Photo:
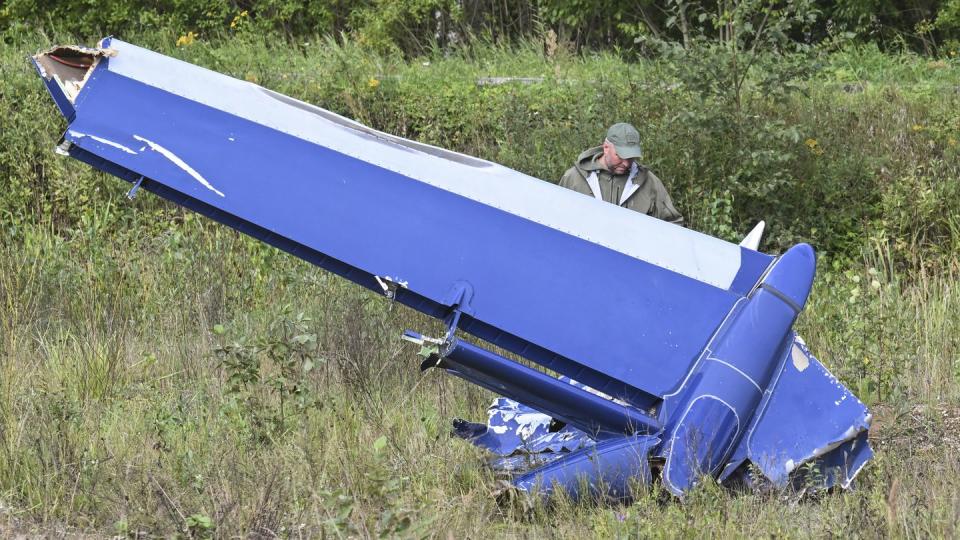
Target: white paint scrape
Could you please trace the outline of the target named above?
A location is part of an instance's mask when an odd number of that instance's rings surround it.
[[[520,424],[515,433],[523,440],[527,440],[536,432],[538,428],[548,426],[552,420],[551,416],[541,413],[521,413],[516,415],[516,421]]]
[[[102,144],[113,147],[133,155],[137,155],[137,152],[121,144],[98,136],[81,133],[70,129],[69,134],[76,139],[87,137]]]
[[[200,174],[178,156],[166,148],[156,143],[138,135],[132,136],[139,141],[146,143],[151,149],[159,153],[183,170],[208,189],[212,191],[221,197],[225,197],[224,193],[220,191],[213,186]]]

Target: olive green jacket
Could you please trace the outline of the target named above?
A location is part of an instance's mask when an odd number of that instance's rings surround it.
[[[559,185],[590,196],[663,220],[682,225],[683,217],[676,209],[661,180],[649,169],[636,163],[628,173],[620,175],[614,175],[600,164],[599,158],[602,154],[602,147],[596,147],[585,151],[578,157],[575,165],[566,171],[560,181]]]

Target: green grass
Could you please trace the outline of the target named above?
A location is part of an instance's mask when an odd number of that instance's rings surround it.
[[[882,420],[878,459],[867,468],[854,491],[804,499],[790,493],[737,494],[706,484],[682,504],[654,489],[631,508],[609,508],[560,504],[556,509],[498,507],[492,495],[499,483],[484,470],[482,453],[448,435],[451,416],[481,418],[491,395],[438,372],[418,373],[416,352],[398,339],[404,327],[438,331],[436,323],[226,229],[187,216],[156,235],[143,236],[136,228],[106,236],[78,234],[59,239],[42,230],[26,245],[4,246],[0,258],[0,296],[4,303],[0,413],[0,493],[12,531],[68,529],[110,534],[114,526],[163,536],[183,530],[190,516],[208,516],[220,534],[262,533],[372,535],[410,525],[436,535],[609,535],[674,536],[753,535],[819,536],[851,529],[867,535],[950,536],[956,526],[960,479],[960,445],[952,432],[958,404],[955,317],[960,301],[960,284],[950,275],[907,284],[887,282],[869,302],[847,302],[848,288],[819,286],[800,329],[825,363],[876,406]],[[317,364],[302,380],[320,405],[291,413],[278,423],[279,394],[266,382],[232,393],[216,350],[234,341],[270,343],[278,339],[278,324],[302,311],[309,319],[300,329],[317,337],[304,352]],[[872,364],[863,365],[860,351],[886,344]],[[266,380],[279,369],[260,352],[261,373]],[[883,312],[891,317],[879,329],[872,326]]]
[[[493,395],[439,372],[419,373],[417,352],[398,339],[405,327],[437,334],[439,324],[300,261],[144,194],[127,203],[123,184],[51,152],[63,125],[24,58],[54,38],[17,35],[1,48],[0,243],[0,530],[4,534],[287,536],[584,537],[833,536],[952,537],[960,520],[960,331],[960,248],[953,192],[958,162],[947,141],[956,134],[955,95],[935,97],[925,91],[928,82],[957,81],[954,68],[925,76],[925,60],[849,50],[827,58],[827,66],[857,66],[867,89],[859,92],[813,78],[810,97],[757,107],[802,129],[784,190],[815,184],[804,196],[824,196],[820,211],[858,215],[842,228],[814,231],[822,222],[798,214],[781,241],[824,238],[847,250],[821,259],[819,280],[798,328],[823,363],[875,408],[877,455],[852,490],[804,498],[792,492],[734,493],[707,482],[680,503],[655,486],[630,507],[497,505],[493,495],[502,485],[483,466],[483,453],[449,436],[450,417],[480,418]],[[674,115],[680,105],[702,112],[695,97],[660,84],[660,66],[624,63],[612,55],[544,57],[535,45],[512,49],[489,47],[407,62],[321,41],[290,47],[251,39],[174,48],[175,37],[158,32],[136,41],[327,107],[399,134],[491,158],[542,177],[555,178],[607,119],[628,113],[648,124],[649,148],[693,221],[719,228],[725,175],[703,164],[726,146],[696,138],[705,116],[687,121]],[[544,76],[552,83],[481,90],[474,83],[476,76]],[[733,214],[726,227],[749,229],[741,214]],[[803,144],[807,137],[817,138],[822,155]],[[644,98],[623,98],[643,87]]]

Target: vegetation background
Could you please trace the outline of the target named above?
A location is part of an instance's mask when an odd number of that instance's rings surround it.
[[[960,58],[960,2],[867,0],[829,2],[756,0],[705,2],[371,0],[354,2],[126,0],[80,1],[6,0],[0,14],[0,534],[160,536],[703,536],[956,536],[960,515],[960,283]],[[92,43],[107,33],[296,97],[391,133],[487,158],[552,181],[614,121],[630,120],[644,132],[645,161],[662,177],[693,228],[736,241],[760,218],[769,222],[766,252],[807,240],[819,250],[819,279],[799,327],[815,354],[876,411],[875,459],[850,493],[806,494],[789,491],[736,494],[706,482],[681,504],[654,487],[629,508],[559,503],[555,508],[495,503],[498,480],[485,470],[483,453],[448,437],[450,417],[482,418],[492,395],[439,373],[418,374],[416,355],[397,339],[403,328],[436,329],[435,323],[281,253],[145,194],[130,203],[120,182],[52,152],[65,126],[27,61],[28,55],[57,43]]]

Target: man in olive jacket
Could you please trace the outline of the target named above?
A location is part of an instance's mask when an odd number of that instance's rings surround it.
[[[589,149],[581,153],[573,167],[566,171],[560,181],[559,185],[596,198],[673,223],[682,224],[683,218],[675,208],[662,182],[649,169],[635,161],[641,157],[640,137],[638,131],[629,123],[619,123],[610,127],[602,146]]]

